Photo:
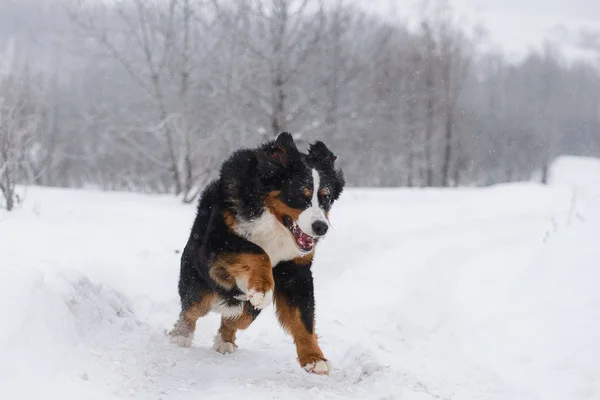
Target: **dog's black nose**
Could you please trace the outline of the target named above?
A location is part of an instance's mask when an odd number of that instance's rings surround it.
[[[318,221],[313,222],[312,227],[312,228],[316,235],[322,236],[325,235],[328,229],[328,224],[325,222],[320,220]]]

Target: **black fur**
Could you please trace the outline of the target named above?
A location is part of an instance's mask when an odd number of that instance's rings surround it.
[[[302,321],[307,331],[312,334],[314,330],[314,314],[315,310],[314,291],[312,273],[310,268],[310,264],[299,265],[291,261],[286,261],[278,264],[273,271],[275,282],[275,288],[276,296],[281,295],[291,306],[299,308]]]

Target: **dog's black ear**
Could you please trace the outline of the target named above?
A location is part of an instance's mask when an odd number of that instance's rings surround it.
[[[287,132],[281,132],[276,139],[263,144],[260,149],[259,164],[258,163],[259,172],[264,176],[269,177],[274,175],[282,168],[286,168],[292,163],[299,153],[298,149],[291,134]]]
[[[335,169],[335,178],[334,189],[332,195],[333,200],[337,200],[340,196],[346,184],[344,175],[341,169],[337,169],[336,171]]]
[[[334,163],[337,158],[327,147],[324,143],[320,141],[316,141],[309,146],[308,155],[309,160],[315,164],[327,169],[333,169]]]
[[[275,142],[281,146],[282,148],[290,150],[297,150],[297,147],[295,142],[292,136],[289,132],[281,132],[275,140]]]
[[[337,158],[325,144],[319,140],[309,146],[308,157],[309,162],[329,174],[332,178],[334,183],[332,196],[333,200],[337,200],[339,197],[345,186],[345,180],[344,175],[341,169],[335,169],[335,162]]]

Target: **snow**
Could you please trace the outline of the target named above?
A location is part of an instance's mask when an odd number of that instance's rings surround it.
[[[314,268],[317,305],[317,328],[322,349],[334,368],[329,377],[308,374],[296,363],[293,342],[278,326],[270,305],[249,329],[238,334],[238,351],[224,356],[211,349],[220,319],[215,313],[200,320],[192,348],[180,348],[170,343],[164,333],[175,322],[179,307],[176,289],[180,254],[195,214],[194,206],[183,206],[171,197],[69,190],[30,188],[23,208],[0,217],[0,398],[21,399],[205,399],[235,396],[246,398],[350,398],[422,400],[431,399],[591,399],[600,397],[600,343],[600,314],[599,269],[600,203],[594,191],[572,185],[563,180],[547,187],[530,184],[503,185],[485,189],[436,190],[378,189],[348,189],[331,213],[332,230],[318,249]]]
[[[554,185],[562,185],[570,187],[576,190],[593,191],[600,190],[600,159],[591,157],[571,156],[560,156],[555,159],[550,168],[549,173],[549,181]]]

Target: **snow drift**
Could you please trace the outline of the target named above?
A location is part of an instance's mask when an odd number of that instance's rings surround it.
[[[594,193],[580,186],[577,192],[564,183],[548,188],[528,184],[506,185],[485,189],[435,190],[349,189],[332,213],[333,232],[319,247],[315,263],[318,332],[323,350],[335,367],[331,377],[310,376],[297,367],[292,340],[280,330],[270,308],[247,330],[239,333],[239,351],[224,357],[209,348],[220,321],[214,313],[201,320],[192,349],[173,348],[163,334],[177,318],[178,300],[176,291],[179,255],[193,219],[194,209],[168,197],[32,188],[22,210],[0,216],[0,398],[18,399],[125,398],[155,399],[222,398],[229,395],[248,398],[491,399],[588,399],[600,397],[600,343],[600,294],[597,290],[600,228],[600,209]]]

